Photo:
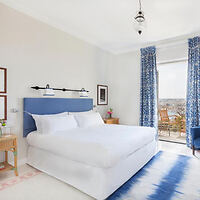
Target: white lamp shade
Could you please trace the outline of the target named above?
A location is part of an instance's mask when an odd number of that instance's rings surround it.
[[[55,94],[53,90],[54,89],[47,88],[43,91],[45,91],[43,95],[44,96],[55,96]]]

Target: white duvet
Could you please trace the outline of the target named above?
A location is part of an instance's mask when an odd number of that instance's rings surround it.
[[[51,152],[51,153],[65,157],[68,159],[87,164],[93,166],[101,168],[108,168],[113,166],[123,159],[132,154],[136,151],[154,140],[155,140],[156,131],[154,128],[146,127],[133,126],[117,125],[105,125],[107,124],[88,128],[78,128],[68,131],[62,132],[58,132],[54,134],[40,134],[36,132],[30,133],[27,137],[28,144],[34,147],[42,149]]]

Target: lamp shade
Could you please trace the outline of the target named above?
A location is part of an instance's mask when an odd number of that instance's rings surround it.
[[[55,96],[55,94],[53,90],[54,89],[45,89],[44,92],[43,96]]]
[[[84,98],[82,97],[88,97],[88,93],[83,87],[79,93],[80,97]]]

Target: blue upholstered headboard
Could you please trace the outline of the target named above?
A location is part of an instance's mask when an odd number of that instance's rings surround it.
[[[78,98],[24,98],[24,102],[23,123],[23,136],[25,137],[31,132],[36,130],[35,122],[31,115],[27,113],[36,114],[41,114],[39,115],[48,114],[55,114],[63,112],[77,112],[88,111],[93,109],[93,99],[89,98],[84,99]]]

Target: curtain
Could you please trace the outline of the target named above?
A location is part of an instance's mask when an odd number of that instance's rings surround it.
[[[195,37],[193,38],[188,40],[188,77],[187,90],[186,111],[186,138],[187,146],[191,148],[191,137],[190,128],[195,126],[199,126],[200,124],[200,37]]]
[[[141,48],[141,76],[140,103],[140,125],[143,126],[154,127],[157,129],[158,122],[157,111],[157,78],[156,57],[156,48],[153,46],[145,48]]]

